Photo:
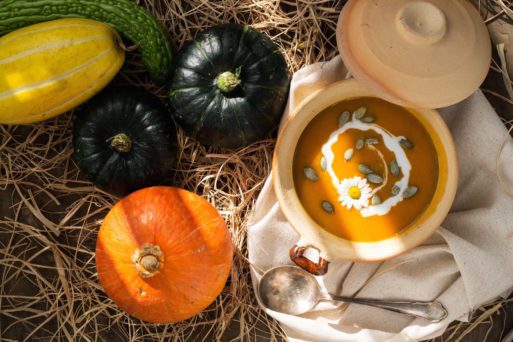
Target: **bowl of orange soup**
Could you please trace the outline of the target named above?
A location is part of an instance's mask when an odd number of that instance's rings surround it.
[[[393,104],[379,98],[357,80],[345,80],[333,84],[313,94],[298,107],[283,128],[278,139],[273,162],[273,178],[274,188],[281,207],[288,220],[301,237],[297,245],[303,248],[312,247],[318,250],[322,259],[331,260],[340,258],[357,261],[372,261],[391,258],[420,244],[436,231],[448,213],[455,196],[457,184],[457,160],[452,137],[445,123],[437,111],[429,109],[410,109]]]

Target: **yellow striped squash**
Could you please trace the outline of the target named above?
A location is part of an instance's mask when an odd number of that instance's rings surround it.
[[[85,19],[62,19],[29,26],[0,37],[0,124],[29,124],[57,116],[77,106],[91,97],[107,85],[121,68],[124,62],[125,54],[119,43],[119,34],[107,24]]]

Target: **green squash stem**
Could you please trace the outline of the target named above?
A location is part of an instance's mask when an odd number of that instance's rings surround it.
[[[217,78],[216,83],[219,90],[224,93],[229,93],[238,87],[241,82],[240,77],[241,67],[237,68],[235,73],[228,71],[221,73]]]
[[[124,133],[120,133],[111,138],[111,147],[113,147],[117,152],[122,153],[127,153],[131,151],[132,147],[132,142],[130,138],[125,134]]]

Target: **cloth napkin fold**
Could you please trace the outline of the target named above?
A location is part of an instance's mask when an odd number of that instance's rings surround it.
[[[381,309],[357,305],[322,303],[311,312],[298,316],[282,314],[266,309],[267,313],[277,320],[292,341],[410,341],[438,337],[453,320],[466,320],[470,311],[498,297],[507,295],[513,286],[513,199],[503,192],[496,176],[496,156],[498,148],[506,135],[506,129],[482,93],[478,91],[463,102],[440,110],[455,139],[459,164],[459,180],[457,196],[449,214],[438,231],[424,244],[404,254],[384,262],[354,263],[341,260],[331,260],[327,275],[317,278],[321,287],[331,293],[360,297],[401,300],[438,300],[445,305],[449,312],[447,319],[437,324]],[[263,272],[275,266],[291,264],[288,254],[290,247],[300,239],[280,209],[269,177],[258,199],[248,230],[249,259],[252,264],[253,285],[256,291]],[[345,78],[348,74],[339,56],[328,62],[311,65],[295,73],[292,80],[288,105],[283,120],[287,118],[302,100],[315,91],[331,83]],[[503,153],[499,164],[509,184],[513,188],[513,144],[510,138]]]

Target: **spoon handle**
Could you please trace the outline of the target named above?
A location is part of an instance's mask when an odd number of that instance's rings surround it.
[[[411,316],[424,318],[435,323],[441,321],[447,317],[448,313],[445,307],[439,301],[427,302],[392,301],[379,300],[375,299],[359,298],[346,297],[329,294],[329,299],[344,302],[365,305],[384,309],[409,315]]]

